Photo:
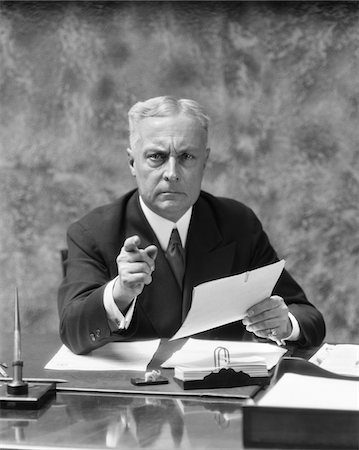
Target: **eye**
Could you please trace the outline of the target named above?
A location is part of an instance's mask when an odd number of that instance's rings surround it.
[[[183,158],[187,160],[195,159],[194,158],[194,156],[188,153],[184,153]]]
[[[181,162],[189,164],[188,163],[194,162],[195,158],[195,156],[194,155],[190,153],[185,152],[180,155]]]
[[[166,159],[166,155],[162,153],[158,152],[156,152],[148,155],[148,158],[150,161],[158,163],[164,161]]]

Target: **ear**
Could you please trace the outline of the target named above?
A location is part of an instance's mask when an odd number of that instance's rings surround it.
[[[210,147],[208,147],[206,148],[206,152],[204,166],[206,166],[209,156],[210,152]]]
[[[136,175],[135,166],[135,162],[133,154],[133,151],[129,148],[127,148],[127,152],[128,162],[131,174],[135,177]]]

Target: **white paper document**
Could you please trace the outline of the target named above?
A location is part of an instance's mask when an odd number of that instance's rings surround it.
[[[86,355],[77,355],[71,352],[64,344],[60,349],[45,367],[45,369],[60,370],[72,370],[97,371],[112,370],[116,371],[121,370],[126,370],[145,371],[154,354],[158,348],[161,339],[142,341],[132,342],[117,342],[109,343],[101,347]]]
[[[253,357],[261,358],[265,359],[268,371],[277,364],[280,358],[287,350],[272,344],[251,342],[240,342],[216,340],[206,340],[189,338],[180,350],[176,351],[169,359],[162,364],[162,367],[169,368],[180,366],[206,367],[215,365],[214,358],[215,349],[222,346],[228,350],[231,361],[235,362],[237,358],[252,360]]]
[[[326,370],[339,374],[350,376],[355,376],[359,378],[359,345],[353,344],[338,344],[336,345],[324,343],[322,347],[315,353],[309,361],[317,365]]]
[[[226,324],[243,319],[248,308],[270,296],[277,281],[285,265],[285,260],[244,273],[207,282],[196,286],[193,291],[192,305],[184,322],[181,327],[171,339],[177,339],[189,336]]]
[[[282,376],[274,387],[269,391],[258,401],[258,405],[263,406],[285,407],[292,408],[306,408],[323,409],[344,410],[359,411],[359,381],[343,380],[286,373]]]

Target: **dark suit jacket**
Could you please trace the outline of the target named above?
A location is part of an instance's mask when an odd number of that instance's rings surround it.
[[[165,256],[153,231],[140,208],[137,190],[130,192],[113,203],[98,208],[70,226],[68,232],[68,263],[65,277],[59,289],[58,303],[60,319],[60,332],[63,342],[76,353],[86,353],[111,341],[142,339],[172,336],[180,326],[190,307],[193,287],[203,282],[244,272],[278,261],[277,256],[253,211],[244,205],[232,199],[218,198],[202,191],[194,206],[186,244],[186,269],[184,279],[183,297]],[[159,250],[151,284],[145,287],[137,300],[133,318],[128,330],[118,332],[111,330],[103,304],[103,294],[106,283],[117,276],[116,258],[120,251],[126,238],[136,234],[140,236],[142,247],[155,243]],[[318,345],[324,337],[325,327],[321,314],[310,304],[301,288],[285,269],[272,293],[282,296],[299,323],[301,330],[299,345]],[[250,337],[241,322],[235,322],[200,334],[198,337],[242,340]]]

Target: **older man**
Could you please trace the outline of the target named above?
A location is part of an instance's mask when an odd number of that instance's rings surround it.
[[[247,271],[275,262],[278,258],[252,209],[232,199],[215,197],[200,190],[209,151],[207,140],[208,132],[208,118],[202,107],[192,100],[169,97],[158,97],[134,105],[129,112],[130,147],[127,151],[130,170],[136,180],[138,189],[129,192],[115,202],[96,209],[69,227],[68,234],[68,262],[66,275],[59,289],[60,334],[64,343],[76,353],[86,353],[109,342],[172,336],[181,325],[191,305],[193,287],[203,282]],[[307,299],[303,291],[287,271],[283,271],[271,297],[264,299],[248,311],[245,319],[202,333],[200,337],[244,340],[255,337],[294,341],[301,346],[318,345],[324,337],[325,327],[321,314]],[[218,298],[218,309],[222,304]]]

